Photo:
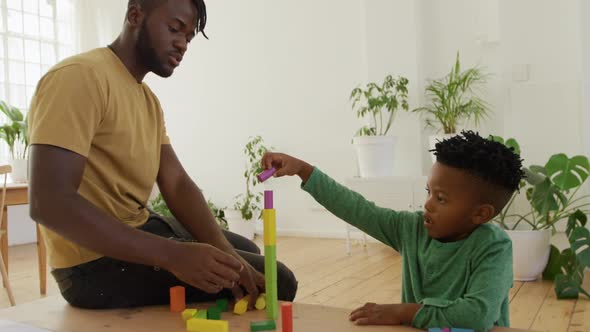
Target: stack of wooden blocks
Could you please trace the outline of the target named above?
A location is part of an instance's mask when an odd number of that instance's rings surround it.
[[[264,233],[265,273],[265,282],[266,294],[261,294],[256,300],[255,307],[259,310],[266,309],[267,321],[251,322],[251,332],[276,330],[276,320],[278,316],[278,294],[276,250],[276,212],[273,206],[273,191],[265,191],[264,195],[265,201],[265,207],[263,211]],[[188,332],[228,332],[229,326],[228,321],[221,320],[221,313],[228,311],[228,299],[217,300],[215,306],[207,309],[186,309],[185,288],[180,286],[170,288],[170,311],[175,312],[181,312]],[[293,332],[292,315],[292,303],[285,303],[281,305],[282,332]],[[238,315],[246,313],[251,296],[246,296],[235,303],[233,312]]]

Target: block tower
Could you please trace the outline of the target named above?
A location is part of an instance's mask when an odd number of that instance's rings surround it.
[[[267,319],[276,320],[278,316],[278,301],[277,278],[276,245],[276,211],[273,205],[273,191],[264,191],[264,208],[263,212],[264,236],[265,272],[266,302],[266,313]]]

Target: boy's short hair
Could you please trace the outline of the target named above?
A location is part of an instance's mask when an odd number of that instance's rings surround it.
[[[496,210],[496,214],[502,210],[514,192],[519,190],[520,182],[525,176],[522,166],[522,159],[514,150],[501,143],[481,137],[478,133],[471,131],[462,131],[460,134],[438,142],[433,150],[438,162],[450,167],[462,170],[484,182],[488,188],[482,188],[482,196],[493,204]]]

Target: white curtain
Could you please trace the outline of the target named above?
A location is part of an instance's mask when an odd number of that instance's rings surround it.
[[[75,20],[74,25],[76,33],[76,50],[82,52],[99,47],[104,47],[113,41],[118,35],[122,28],[127,6],[127,0],[75,0]]]

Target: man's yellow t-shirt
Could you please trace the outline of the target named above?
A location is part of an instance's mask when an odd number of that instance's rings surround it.
[[[117,56],[108,48],[100,48],[67,59],[53,67],[40,81],[31,105],[28,120],[30,144],[42,144],[55,146],[72,151],[87,158],[86,164],[78,193],[103,211],[131,227],[139,227],[147,221],[149,214],[146,205],[157,176],[160,160],[161,144],[170,144],[165,128],[162,110],[157,98],[146,84],[137,82]],[[103,256],[71,242],[49,229],[42,227],[48,251],[50,266],[54,268],[70,267],[97,259]],[[72,224],[78,220],[69,220]]]

